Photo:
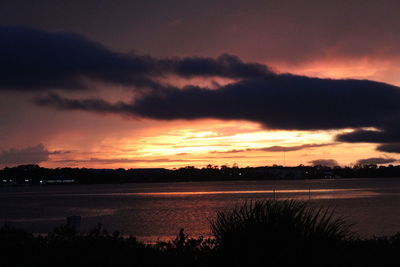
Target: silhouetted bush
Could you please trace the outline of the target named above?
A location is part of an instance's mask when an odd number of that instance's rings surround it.
[[[318,263],[320,257],[328,257],[346,241],[353,237],[348,223],[340,218],[335,218],[332,210],[321,208],[317,209],[308,206],[306,202],[290,200],[280,201],[269,200],[263,201],[248,202],[231,210],[217,213],[216,219],[211,222],[211,228],[216,240],[217,247],[224,257],[231,255],[232,264],[261,263],[276,265],[299,262]]]
[[[175,239],[171,241],[165,242],[158,242],[154,247],[154,248],[163,252],[170,258],[174,258],[175,264],[181,266],[209,266],[215,263],[215,254],[214,250],[215,246],[215,240],[210,238],[205,239],[201,235],[197,238],[189,238],[187,234],[185,234],[183,229],[181,229]]]

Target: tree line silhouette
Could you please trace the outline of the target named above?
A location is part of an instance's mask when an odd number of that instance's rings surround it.
[[[400,165],[377,166],[373,164],[359,165],[348,167],[307,166],[301,165],[294,167],[287,167],[275,165],[271,166],[255,167],[239,167],[236,163],[232,166],[222,165],[223,166],[208,165],[202,168],[197,168],[193,166],[188,166],[172,170],[160,168],[140,169],[101,169],[79,168],[46,168],[33,164],[28,165],[22,165],[15,167],[7,167],[0,171],[0,184],[4,185],[37,184],[81,183],[85,184],[96,183],[120,183],[143,182],[163,182],[186,181],[204,181],[227,180],[261,180],[284,179],[321,179],[344,178],[351,178],[400,177]]]

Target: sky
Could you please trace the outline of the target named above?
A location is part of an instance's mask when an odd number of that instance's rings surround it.
[[[274,164],[288,166],[306,165],[349,166],[356,164],[396,164],[400,158],[400,22],[398,1],[255,1],[189,1],[72,1],[12,1],[2,0],[0,6],[0,168],[32,163],[47,167],[127,168],[172,168],[213,165],[265,166]]]

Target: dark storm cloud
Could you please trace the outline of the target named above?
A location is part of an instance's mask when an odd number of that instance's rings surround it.
[[[337,136],[337,140],[342,142],[359,143],[377,143],[382,145],[377,146],[378,151],[394,153],[400,153],[400,131],[399,120],[396,118],[391,118],[393,114],[389,113],[386,116],[392,119],[385,118],[386,121],[381,126],[379,130],[368,130],[358,129],[354,131],[349,133],[343,134]],[[395,123],[396,125],[392,125]]]
[[[25,90],[62,88],[75,89],[85,88],[84,78],[124,84],[139,83],[144,82],[142,77],[137,75],[147,71],[146,58],[135,58],[113,52],[97,43],[89,41],[79,35],[68,33],[49,32],[21,27],[0,27],[0,88]]]
[[[58,154],[69,153],[62,151],[57,151],[51,152],[46,149],[43,144],[39,144],[35,146],[18,149],[13,149],[5,150],[0,152],[0,165],[7,165],[30,164],[37,164],[49,160],[49,155],[54,154]]]
[[[395,153],[400,153],[400,143],[389,143],[387,144],[378,145],[377,150],[384,152]]]
[[[117,113],[121,115],[125,115],[134,116],[130,111],[130,105],[122,102],[110,103],[102,99],[94,98],[83,99],[81,100],[64,98],[57,94],[53,93],[49,93],[46,97],[35,98],[34,100],[37,105],[42,106],[47,106],[55,108],[61,110],[79,110],[92,112],[99,113]]]
[[[171,88],[160,93],[154,93],[146,94],[132,103],[118,103],[114,104],[98,99],[72,100],[53,94],[37,100],[37,104],[65,109],[74,109],[106,113],[116,113],[164,120],[183,119],[215,118],[222,119],[242,119],[261,123],[269,128],[293,130],[307,130],[367,127],[374,127],[385,130],[399,120],[400,108],[398,104],[400,100],[400,91],[398,87],[382,83],[364,80],[340,80],[322,79],[291,75],[277,75],[266,78],[241,81],[215,90],[191,86],[182,90]],[[343,134],[339,139],[344,141],[348,141]],[[373,135],[377,133],[370,131],[362,131]],[[362,139],[356,137],[354,141]]]
[[[338,162],[336,160],[332,159],[319,159],[315,160],[309,161],[313,166],[318,166],[318,165],[322,166],[331,167],[339,166]]]
[[[373,127],[382,128],[385,124],[399,119],[400,111],[399,103],[400,97],[400,92],[399,88],[387,84],[363,80],[341,80],[321,79],[290,75],[275,75],[275,76],[262,79],[247,80],[228,85],[217,90],[211,90],[195,87],[189,87],[184,90],[173,90],[165,91],[163,95],[148,94],[137,100],[131,107],[131,112],[140,116],[166,120],[175,119],[217,118],[222,119],[242,119],[261,123],[269,128],[295,130],[335,129],[350,127]]]
[[[391,124],[391,118],[386,118],[387,123],[383,123],[380,130],[367,130],[359,129],[352,132],[340,135],[337,137],[338,141],[349,142],[354,142],[377,143],[393,143],[400,142],[400,128],[395,126]],[[398,118],[394,118],[393,122],[398,122]],[[392,113],[387,113],[388,117],[391,117]]]
[[[214,151],[210,153],[236,153],[243,152],[256,151],[277,152],[286,152],[297,151],[310,148],[314,148],[327,146],[334,145],[334,143],[328,143],[324,144],[307,144],[295,146],[274,146],[259,148],[254,148],[244,149],[238,150],[238,149],[226,151],[218,152],[220,151]]]
[[[218,76],[238,79],[263,76],[270,72],[266,66],[254,63],[243,63],[239,58],[228,55],[223,55],[217,58],[188,57],[184,58],[157,59],[152,57],[118,53],[107,48],[98,43],[90,41],[79,35],[60,32],[49,32],[21,27],[3,27],[0,30],[0,89],[36,90],[41,89],[79,89],[86,88],[85,80],[91,80],[142,87],[158,88],[163,86],[154,81],[152,78],[169,74],[176,74],[184,77],[203,76]]]
[[[214,58],[195,57],[177,58],[161,60],[158,63],[164,71],[168,71],[185,77],[202,76],[213,76],[226,77],[235,79],[246,78],[257,78],[265,76],[272,73],[267,66],[255,63],[243,63],[238,57],[226,54],[224,54],[214,59]]]
[[[268,78],[252,80],[246,80],[225,86],[217,90],[213,90],[197,87],[187,87],[183,90],[171,88],[160,94],[146,94],[132,103],[121,103],[111,104],[103,100],[96,99],[76,100],[66,99],[53,94],[36,101],[39,105],[45,105],[66,109],[74,109],[98,112],[127,114],[163,120],[184,119],[214,118],[223,119],[242,119],[261,123],[269,128],[295,130],[337,129],[341,128],[374,127],[383,129],[399,120],[400,108],[398,104],[400,100],[400,88],[386,84],[364,80],[341,80],[321,79],[290,75],[276,75]],[[342,135],[339,139],[344,140]]]
[[[392,158],[388,158],[376,157],[378,158],[373,158],[359,159],[356,164],[360,165],[375,164],[388,164],[398,162],[398,159]]]

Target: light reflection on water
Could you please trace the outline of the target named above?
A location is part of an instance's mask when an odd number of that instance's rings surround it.
[[[65,221],[65,216],[76,215],[82,216],[82,230],[90,229],[100,222],[109,230],[119,230],[145,241],[163,240],[173,238],[182,227],[190,234],[208,236],[210,232],[209,227],[209,220],[213,218],[216,211],[230,208],[249,200],[276,199],[296,199],[309,200],[311,205],[335,208],[337,214],[355,223],[355,229],[363,235],[387,235],[400,231],[400,179],[345,179],[339,180],[279,181],[241,181],[174,183],[106,185],[80,185],[33,187],[18,187],[0,188],[0,222],[8,221],[17,226],[25,227],[35,232],[46,232]]]
[[[184,196],[191,195],[209,195],[232,194],[279,194],[292,193],[290,194],[299,193],[309,193],[309,194],[313,193],[342,192],[348,192],[344,195],[350,198],[355,197],[358,195],[355,191],[359,191],[359,193],[373,193],[371,192],[365,191],[365,189],[312,189],[307,190],[303,189],[293,189],[291,190],[247,190],[225,191],[203,191],[181,192],[155,192],[133,193],[125,193],[125,195],[149,196],[175,196],[186,195]]]
[[[72,197],[95,196],[138,196],[161,197],[176,197],[183,196],[206,195],[219,195],[228,194],[232,195],[239,194],[256,194],[273,195],[273,198],[282,198],[282,195],[289,194],[289,197],[293,197],[297,194],[302,193],[307,193],[309,198],[338,198],[336,197],[344,198],[369,197],[380,195],[376,192],[372,192],[373,188],[354,189],[301,189],[279,190],[237,190],[215,191],[189,191],[167,192],[125,192],[103,193],[64,193],[50,192],[46,193],[46,197]],[[43,194],[43,192],[19,192],[17,193],[8,193],[0,194],[0,197],[8,197],[11,195],[14,197],[26,197],[31,196],[33,197],[38,194]]]

